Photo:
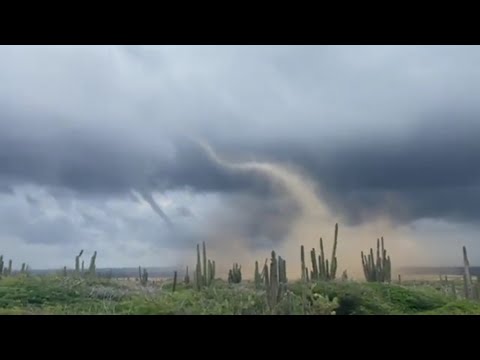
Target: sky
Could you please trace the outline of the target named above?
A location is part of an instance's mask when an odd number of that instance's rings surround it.
[[[376,239],[383,236],[395,265],[461,265],[461,246],[466,244],[472,265],[480,263],[479,225],[480,205],[480,101],[480,47],[474,46],[218,46],[0,46],[0,253],[19,266],[24,261],[34,268],[74,267],[74,256],[83,248],[87,259],[96,250],[98,267],[146,266],[181,266],[194,264],[196,244],[206,240],[210,255],[225,267],[240,260],[247,268],[276,250],[290,262],[290,272],[297,271],[300,245],[317,248],[320,236],[331,247],[334,225],[339,222],[339,268],[357,270],[360,264],[360,251],[375,246]]]

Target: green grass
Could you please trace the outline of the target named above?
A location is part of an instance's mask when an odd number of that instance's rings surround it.
[[[0,279],[0,314],[20,315],[25,314],[116,314],[120,315],[135,314],[147,315],[151,314],[174,315],[178,314],[195,315],[215,314],[228,315],[283,314],[306,314],[321,315],[334,313],[338,315],[386,315],[409,314],[423,315],[436,314],[480,314],[480,303],[464,300],[456,300],[444,294],[436,283],[426,283],[419,285],[408,285],[344,282],[324,282],[305,286],[299,282],[289,284],[287,294],[273,310],[267,306],[265,291],[255,289],[251,283],[229,284],[219,280],[210,288],[197,291],[183,284],[178,284],[173,294],[171,283],[151,284],[145,287],[134,281],[129,282],[112,280],[67,278],[52,276],[40,277],[36,276],[26,277],[19,276]]]
[[[480,315],[480,303],[473,302],[464,300],[460,300],[456,301],[452,301],[441,307],[439,307],[423,313],[425,315]]]

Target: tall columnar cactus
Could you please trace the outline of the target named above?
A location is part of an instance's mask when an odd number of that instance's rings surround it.
[[[189,270],[187,265],[186,270],[186,271],[184,279],[184,282],[187,286],[190,283]]]
[[[80,270],[80,257],[81,257],[83,253],[83,249],[82,249],[79,254],[75,257],[75,270],[76,274],[79,274]]]
[[[326,279],[327,269],[328,271],[325,260],[325,256],[323,244],[323,240],[324,239],[320,238],[320,252],[319,259],[320,273],[319,275],[320,279]]]
[[[264,284],[267,290],[267,297],[268,295],[268,290],[270,287],[270,280],[268,268],[268,258],[264,265],[264,267],[262,273],[263,281],[264,279]]]
[[[214,262],[209,259],[208,261],[207,276],[207,285],[211,285],[210,284],[213,280],[215,275],[214,264]]]
[[[95,276],[96,274],[96,259],[97,253],[95,250],[94,253],[91,258],[89,269],[89,275],[91,276]]]
[[[12,274],[12,261],[10,258],[8,266],[8,275],[11,276]]]
[[[310,251],[312,267],[311,272],[305,271],[304,249],[302,244],[301,249],[302,273],[302,279],[309,281],[307,278],[308,276],[312,281],[316,281],[320,280],[325,281],[335,280],[336,276],[338,262],[337,261],[336,253],[338,240],[338,224],[335,224],[334,241],[330,262],[325,256],[323,240],[324,239],[320,238],[320,254],[317,258],[315,247]]]
[[[229,270],[228,277],[228,282],[231,283],[240,283],[242,279],[241,268],[237,263],[234,263],[232,269]]]
[[[377,248],[376,261],[374,255],[372,247],[368,256],[364,255],[363,250],[361,253],[362,264],[365,278],[368,282],[391,282],[391,263],[390,256],[387,256],[387,251],[384,247],[384,240],[382,236],[381,241],[381,250],[380,247],[380,239],[377,239]]]
[[[267,303],[271,311],[275,311],[274,310],[276,306],[282,298],[285,293],[286,288],[286,284],[280,281],[279,274],[279,264],[274,250],[271,254],[270,267],[270,272],[267,264],[265,264],[263,273],[265,282]]]
[[[174,275],[172,288],[172,292],[175,292],[177,281],[177,271],[174,271]]]
[[[261,287],[262,281],[262,276],[259,271],[259,266],[258,261],[255,261],[255,265],[254,280],[255,286],[257,289]]]
[[[320,276],[320,274],[317,262],[317,258],[316,253],[314,247],[311,251],[311,255],[312,269],[311,277],[312,281],[314,281],[319,280]]]
[[[286,260],[284,260],[280,255],[278,258],[278,265],[279,271],[278,269],[279,275],[279,282],[285,284],[288,282],[286,268]]]
[[[141,282],[142,276],[142,269],[140,265],[138,268],[138,281]]]
[[[143,272],[142,272],[140,281],[143,286],[147,285],[148,281],[148,273],[147,269],[143,268]]]
[[[0,255],[0,277],[3,273],[4,275],[4,266],[3,255]]]
[[[307,272],[305,262],[305,256],[304,247],[305,246],[301,245],[301,278],[303,282],[307,281],[306,276],[307,276]]]
[[[336,275],[337,267],[337,260],[336,253],[338,241],[338,224],[339,223],[335,224],[334,243],[332,253],[331,262],[331,266],[330,275],[331,279],[335,279]]]
[[[26,270],[26,265],[27,264],[23,263],[22,262],[21,271],[20,270],[21,274],[24,274]]]
[[[270,274],[270,284],[272,292],[275,294],[278,289],[279,285],[278,270],[278,264],[276,256],[275,251],[272,251],[271,255]]]
[[[204,286],[210,286],[213,282],[215,278],[215,261],[209,260],[207,258],[206,245],[204,241],[202,245],[203,249],[203,259],[201,259],[200,252],[200,246],[201,245],[197,244],[197,262],[195,271],[194,276],[194,280],[196,289],[200,289]]]
[[[202,243],[203,251],[203,285],[206,286],[208,285],[208,281],[207,266],[207,259],[206,250],[206,246],[205,242]]]
[[[473,299],[475,296],[471,275],[469,266],[469,262],[467,254],[467,251],[465,246],[463,246],[463,252],[464,272],[463,276],[464,282],[464,290],[465,298],[468,299]]]
[[[196,287],[198,290],[202,287],[203,283],[203,280],[201,266],[200,247],[199,243],[198,245],[197,243],[197,261],[195,275],[195,283]]]

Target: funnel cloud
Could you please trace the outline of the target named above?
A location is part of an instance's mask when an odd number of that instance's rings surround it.
[[[338,251],[339,271],[355,272],[360,265],[360,252],[374,246],[377,238],[383,236],[394,265],[458,265],[461,261],[461,246],[466,244],[472,265],[480,261],[480,249],[476,239],[480,224],[480,169],[480,108],[478,104],[480,47],[476,46],[1,46],[0,51],[0,249],[4,256],[37,268],[60,268],[70,263],[79,250],[98,251],[98,266],[169,266],[193,262],[196,243],[206,240],[220,267],[239,262],[263,261],[273,248],[289,261],[289,269],[296,275],[300,244],[317,248],[321,235],[329,252],[335,222],[340,224]]]

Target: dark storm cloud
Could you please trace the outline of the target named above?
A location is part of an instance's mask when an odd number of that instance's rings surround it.
[[[365,215],[386,212],[401,222],[427,217],[477,222],[480,217],[480,209],[477,205],[480,198],[480,149],[480,113],[466,115],[459,113],[443,114],[424,120],[403,139],[388,143],[388,138],[362,145],[352,144],[344,148],[333,149],[323,156],[317,158],[312,154],[290,154],[293,158],[324,186],[325,194],[331,206],[339,209],[350,217],[354,223],[365,219]]]
[[[280,196],[267,179],[252,172],[232,172],[213,161],[186,136],[201,136],[225,159],[273,161],[295,165],[320,185],[330,206],[355,222],[366,221],[370,215],[387,212],[400,222],[426,217],[448,218],[465,221],[477,221],[480,178],[479,160],[480,110],[478,106],[480,49],[475,47],[155,47],[3,48],[0,59],[0,193],[25,182],[40,185],[62,201],[65,193],[84,198],[97,195],[134,198],[130,191],[137,191],[164,220],[170,215],[155,202],[151,192],[175,190],[222,194],[224,207],[231,209],[222,221],[235,224],[236,232],[254,239],[280,239],[295,216],[295,209],[290,200]]]
[[[108,137],[100,137],[96,134],[91,132],[68,132],[46,137],[42,139],[32,139],[26,136],[16,136],[10,133],[4,124],[0,137],[0,176],[4,181],[19,182],[31,182],[41,185],[64,187],[80,192],[123,192],[130,186],[135,183],[139,184],[144,175],[143,160],[138,151],[129,152],[120,142],[109,141]]]
[[[91,132],[67,132],[34,140],[27,137],[14,137],[6,129],[0,133],[0,178],[3,190],[8,191],[13,184],[30,183],[74,191],[80,195],[91,194],[123,194],[133,190],[166,190],[189,189],[197,192],[220,191],[225,192],[243,189],[255,188],[255,178],[248,175],[233,175],[226,170],[211,162],[199,146],[186,140],[180,143],[173,144],[172,156],[143,149],[129,138],[109,139],[108,137]]]
[[[350,143],[336,147],[331,144],[290,144],[266,143],[261,147],[254,143],[234,144],[219,144],[220,153],[236,155],[254,153],[257,159],[291,163],[303,170],[323,187],[327,200],[332,207],[346,214],[352,222],[364,221],[366,215],[386,211],[401,222],[423,217],[450,217],[466,221],[475,221],[480,214],[476,203],[479,198],[480,174],[480,143],[478,139],[480,132],[480,114],[466,114],[449,112],[422,120],[402,139],[379,138],[362,144]],[[111,140],[95,133],[81,132],[68,132],[55,136],[32,140],[26,137],[15,136],[6,128],[0,134],[0,181],[5,192],[11,192],[11,186],[24,182],[72,190],[78,194],[130,194],[131,189],[166,190],[188,189],[195,192],[253,192],[260,196],[273,196],[268,181],[253,174],[234,174],[211,161],[197,145],[183,138],[175,138],[176,142],[170,142],[172,153],[154,154],[130,141],[129,137]],[[399,208],[387,205],[386,196],[392,196],[400,202]],[[255,229],[259,227],[250,223],[249,228]]]

